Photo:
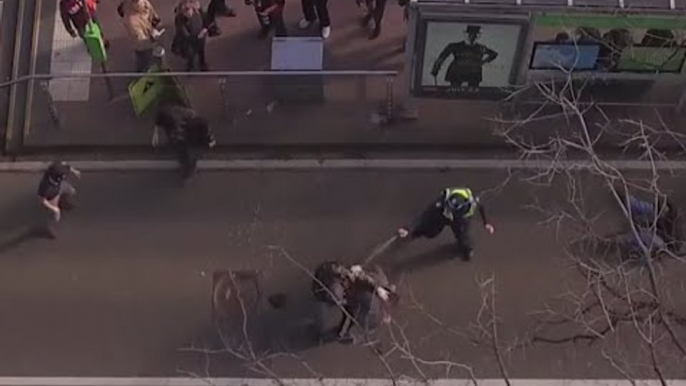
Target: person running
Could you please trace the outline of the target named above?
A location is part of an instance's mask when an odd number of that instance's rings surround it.
[[[436,200],[430,204],[411,226],[398,229],[398,237],[415,239],[419,237],[433,238],[440,234],[445,226],[450,227],[457,242],[457,248],[465,261],[469,261],[473,255],[473,248],[469,233],[469,223],[474,214],[478,211],[484,226],[488,233],[493,234],[495,229],[487,220],[484,207],[480,203],[478,198],[468,188],[449,188],[444,190]]]
[[[48,217],[46,226],[47,236],[54,239],[56,236],[56,225],[61,219],[62,209],[68,210],[72,208],[74,204],[71,200],[76,193],[76,189],[66,180],[71,175],[80,178],[81,174],[78,170],[63,162],[59,161],[54,161],[45,171],[39,184],[37,193],[39,197],[42,207],[46,209],[48,213]]]

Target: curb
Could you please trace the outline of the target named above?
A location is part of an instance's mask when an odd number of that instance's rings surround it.
[[[10,385],[15,386],[203,386],[207,385],[222,386],[273,386],[278,383],[288,386],[387,386],[393,384],[404,386],[461,386],[475,384],[486,386],[499,386],[505,383],[503,379],[434,379],[423,381],[402,378],[397,380],[388,378],[352,378],[348,379],[342,378],[337,379],[331,378],[287,378],[275,380],[267,378],[170,378],[142,377],[138,378],[92,377],[1,377],[0,386]],[[657,386],[661,384],[659,380],[653,379],[620,380],[614,379],[508,379],[513,386],[630,386],[634,385],[649,386]],[[686,386],[686,380],[670,380],[666,382],[673,386]]]
[[[300,159],[298,160],[202,160],[198,162],[198,170],[211,171],[259,170],[268,171],[291,170],[389,170],[397,169],[408,170],[462,170],[466,169],[479,170],[539,170],[552,169],[581,170],[590,168],[593,164],[589,161],[575,160],[554,162],[548,161],[533,161],[514,159],[340,159],[328,160]],[[131,160],[109,161],[68,161],[76,169],[88,172],[114,172],[175,170],[179,165],[173,160]],[[665,170],[686,170],[686,161],[657,161],[653,163],[646,161],[622,160],[607,160],[608,164],[621,170],[636,171]],[[46,169],[51,161],[20,161],[0,163],[0,173],[32,173],[41,172]]]

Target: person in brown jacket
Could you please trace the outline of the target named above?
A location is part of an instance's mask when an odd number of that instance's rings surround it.
[[[149,65],[152,57],[153,48],[155,47],[157,38],[162,34],[163,30],[158,30],[157,27],[160,24],[161,20],[149,0],[123,0],[118,7],[118,11],[123,20],[124,25],[133,44],[136,61],[136,70],[140,72],[145,71]]]

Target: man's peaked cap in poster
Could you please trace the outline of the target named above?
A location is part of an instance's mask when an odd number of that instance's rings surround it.
[[[481,31],[481,26],[475,25],[468,25],[465,31],[468,34],[479,34]]]

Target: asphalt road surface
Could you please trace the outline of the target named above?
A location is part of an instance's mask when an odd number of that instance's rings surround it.
[[[498,377],[498,369],[491,347],[473,345],[465,336],[477,318],[482,299],[478,280],[495,277],[500,338],[503,346],[525,335],[535,312],[564,292],[572,273],[567,267],[554,225],[541,223],[542,215],[526,205],[564,202],[566,191],[561,183],[549,189],[513,180],[500,190],[492,190],[508,178],[504,171],[336,171],[264,172],[203,172],[182,188],[171,172],[85,173],[77,184],[79,191],[78,208],[64,215],[56,240],[39,239],[26,234],[41,218],[35,193],[38,174],[2,174],[0,182],[0,376],[171,376],[175,375],[256,376],[236,355],[199,353],[188,348],[219,349],[216,331],[210,317],[211,276],[216,269],[246,269],[259,271],[263,294],[286,293],[288,302],[282,310],[264,309],[258,317],[266,332],[291,339],[271,346],[266,359],[253,362],[253,369],[268,369],[283,377],[385,377],[389,366],[395,374],[424,375],[463,377],[470,375],[455,366],[450,373],[430,361],[454,361],[470,365],[478,377]],[[474,221],[475,258],[469,263],[453,258],[451,234],[447,231],[434,241],[422,240],[387,253],[378,261],[399,281],[402,298],[394,320],[399,324],[392,337],[383,329],[378,333],[378,348],[384,352],[396,347],[382,362],[368,346],[332,343],[321,346],[306,342],[301,333],[311,316],[308,276],[294,261],[310,269],[325,260],[362,261],[378,245],[392,236],[396,228],[412,219],[444,186],[465,184],[477,191],[488,191],[482,196],[496,233],[490,236]],[[619,376],[602,357],[598,344],[539,345],[505,354],[504,362],[513,377],[590,378]],[[601,215],[612,200],[591,185],[590,210]],[[628,356],[639,352],[627,337]],[[265,347],[255,347],[257,358],[265,358]],[[613,225],[612,211],[607,211],[608,232]],[[678,178],[672,178],[672,188],[679,189]]]

